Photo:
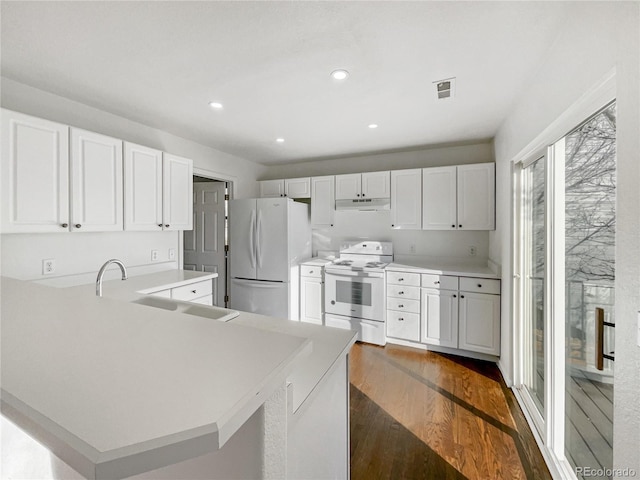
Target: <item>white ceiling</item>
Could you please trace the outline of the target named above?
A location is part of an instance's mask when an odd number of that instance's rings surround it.
[[[491,138],[541,64],[562,25],[580,2],[269,2],[57,2],[1,1],[2,76],[12,79],[196,141],[263,164],[270,164]],[[456,76],[457,84],[456,99],[436,102],[433,81]],[[336,68],[346,68],[352,75],[340,84],[328,76]],[[224,103],[223,111],[214,111],[207,105],[212,99]],[[372,122],[380,125],[375,131],[366,127]],[[282,145],[275,142],[276,136],[286,138]]]

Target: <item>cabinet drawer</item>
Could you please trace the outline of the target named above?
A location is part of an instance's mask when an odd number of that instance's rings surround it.
[[[387,288],[387,296],[389,297],[402,298],[413,299],[420,300],[420,287],[397,285],[389,285]]]
[[[322,276],[322,271],[323,267],[317,266],[301,265],[301,276],[308,277],[321,278]]]
[[[479,278],[464,277],[460,277],[460,291],[494,294],[499,295],[500,293],[500,280]]]
[[[171,298],[177,300],[181,300],[188,301],[208,295],[212,294],[212,281],[210,280],[194,283],[178,287],[172,289]]]
[[[416,273],[395,272],[391,271],[386,273],[387,284],[405,285],[416,286],[420,286],[420,274]]]
[[[420,339],[420,315],[416,313],[401,312],[393,311],[387,311],[387,321],[386,319],[387,336],[418,342]]]
[[[450,276],[433,274],[422,274],[422,287],[441,289],[448,290],[458,290],[458,277],[454,276]]]
[[[416,300],[397,298],[387,298],[387,308],[390,310],[403,311],[410,312],[418,314],[420,313],[420,301]]]

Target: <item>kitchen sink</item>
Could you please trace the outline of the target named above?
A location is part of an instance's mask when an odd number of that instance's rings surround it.
[[[178,309],[178,304],[170,300],[149,296],[147,296],[133,301],[132,303],[164,309],[164,310],[175,311]]]
[[[132,303],[182,313],[206,318],[219,321],[226,322],[238,316],[238,311],[215,306],[201,305],[188,302],[156,297],[149,295],[132,301]]]
[[[183,313],[203,317],[225,322],[231,320],[239,315],[239,311],[213,306],[194,305],[187,308],[181,312]]]

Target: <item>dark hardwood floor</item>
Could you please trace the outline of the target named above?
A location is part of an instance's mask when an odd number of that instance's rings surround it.
[[[491,363],[391,345],[382,347],[358,343],[352,349],[350,357],[351,392],[351,480],[394,479],[480,479],[485,480],[552,479],[523,415],[512,393],[506,386],[496,366]]]

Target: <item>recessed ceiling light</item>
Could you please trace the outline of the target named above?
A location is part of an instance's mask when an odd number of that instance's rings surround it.
[[[277,137],[276,142],[281,143],[283,143],[285,141],[284,138],[278,138]]]
[[[331,77],[335,79],[336,80],[342,80],[346,79],[349,75],[349,72],[343,69],[338,69],[331,72]]]
[[[376,124],[370,124],[369,123],[368,128],[373,129],[379,128],[378,127],[378,125]]]
[[[215,109],[222,109],[223,107],[223,105],[221,103],[212,101],[213,102],[209,102],[209,106]]]

